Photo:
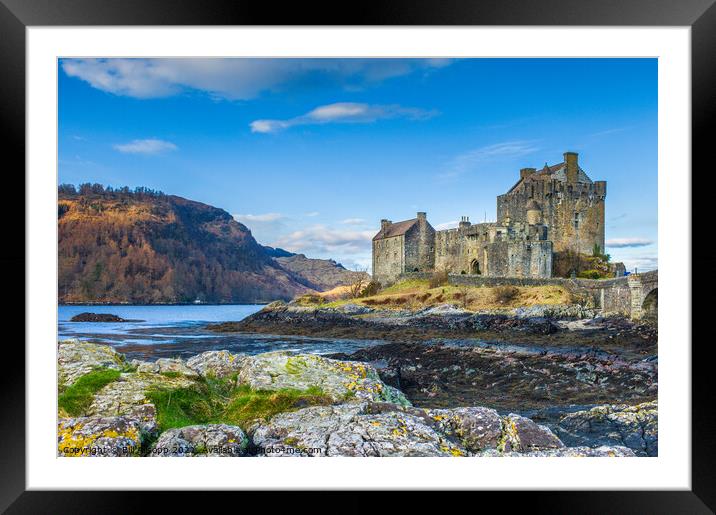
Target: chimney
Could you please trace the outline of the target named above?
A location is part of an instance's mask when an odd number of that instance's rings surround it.
[[[576,183],[578,178],[578,153],[574,152],[565,152],[563,155],[566,166],[566,170],[567,182],[572,183]]]
[[[427,221],[426,220],[426,212],[417,212],[417,219],[421,222]]]
[[[386,219],[382,219],[381,222],[381,230],[383,231],[389,227],[392,223],[390,220]]]
[[[536,172],[536,168],[522,168],[520,171],[520,175],[521,179],[524,179],[528,177]]]
[[[469,217],[467,216],[462,216],[460,221],[459,224],[459,229],[464,229],[469,228],[471,224],[470,225]]]

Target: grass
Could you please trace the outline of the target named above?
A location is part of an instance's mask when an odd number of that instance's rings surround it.
[[[308,406],[332,404],[332,399],[317,388],[311,388],[307,390],[285,389],[274,391],[256,390],[244,385],[234,388],[235,379],[208,379],[198,382],[195,386],[174,390],[156,389],[148,392],[148,398],[156,407],[158,424],[161,431],[174,428],[200,424],[221,423],[238,426],[244,428],[252,421],[258,419],[268,419],[278,413],[290,411]]]
[[[431,288],[428,280],[411,279],[402,281],[382,290],[378,294],[364,298],[337,300],[316,306],[322,308],[335,308],[350,303],[389,309],[417,309],[444,304],[451,304],[472,311],[500,309],[537,305],[572,304],[572,295],[563,287],[558,285],[509,287],[510,295],[503,295],[505,287],[467,286],[444,285]]]
[[[106,385],[117,380],[120,376],[120,371],[114,369],[102,368],[93,371],[81,377],[70,386],[65,389],[58,397],[58,406],[61,411],[71,416],[80,416],[84,414],[91,404],[95,394]]]

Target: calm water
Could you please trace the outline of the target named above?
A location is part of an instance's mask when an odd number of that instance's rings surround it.
[[[215,333],[206,329],[206,324],[227,321],[238,321],[262,309],[261,305],[200,305],[178,306],[81,306],[60,306],[58,310],[58,332],[60,340],[75,338],[112,345],[131,359],[153,360],[162,357],[187,357],[209,350],[225,350],[249,354],[254,354],[276,350],[286,350],[298,352],[322,354],[338,352],[348,352],[384,342],[378,341],[331,339],[319,339],[307,337],[220,333]],[[119,323],[69,322],[73,316],[83,312],[110,313],[131,321]]]

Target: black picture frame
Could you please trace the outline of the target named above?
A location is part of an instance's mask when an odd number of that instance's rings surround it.
[[[609,1],[579,0],[503,0],[481,1],[395,0],[389,3],[332,4],[285,3],[279,6],[268,2],[201,0],[0,0],[0,118],[3,127],[1,145],[6,180],[14,181],[12,197],[21,204],[28,194],[24,184],[25,146],[25,29],[32,26],[149,25],[420,25],[691,26],[692,41],[692,170],[712,170],[710,130],[716,117],[716,0],[631,0]],[[481,493],[482,498],[492,495],[514,507],[521,506],[534,513],[712,513],[716,507],[715,438],[714,412],[710,398],[712,390],[708,345],[692,345],[692,408],[692,438],[691,459],[693,488],[689,491],[670,491]],[[3,352],[4,367],[0,379],[0,509],[12,513],[118,513],[145,512],[148,505],[145,494],[118,492],[51,492],[25,491],[25,418],[25,355],[23,346],[6,341]],[[19,269],[31,274],[25,264],[25,227],[16,220],[4,224],[5,245],[0,258],[17,312],[16,321],[24,317],[24,284]],[[703,291],[712,284],[714,259],[705,254],[694,254],[693,270],[706,269],[709,273],[698,281]],[[162,505],[167,511],[185,503],[189,493],[160,494]],[[340,505],[354,508],[371,501],[356,491],[344,496]],[[693,210],[693,235],[706,231],[707,218]],[[693,320],[706,320],[708,305],[697,303],[693,297]],[[709,206],[709,199],[697,197],[707,194],[705,189],[694,189],[693,206]],[[412,494],[412,502],[423,504],[424,494]],[[273,502],[279,510],[282,504],[279,496]],[[25,211],[23,204],[13,212]]]

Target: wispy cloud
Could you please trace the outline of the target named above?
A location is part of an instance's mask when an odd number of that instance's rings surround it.
[[[404,107],[397,105],[377,105],[344,102],[320,106],[303,115],[283,120],[273,119],[264,119],[252,121],[250,125],[252,132],[261,133],[273,133],[299,125],[308,125],[334,123],[367,123],[374,122],[380,119],[399,118],[418,120],[429,118],[436,115],[436,111],[429,111],[417,108]]]
[[[619,248],[642,247],[650,245],[654,242],[653,241],[645,238],[632,237],[634,238],[618,238],[610,239],[605,242],[606,247],[611,248]]]
[[[285,218],[285,216],[280,213],[272,212],[271,213],[257,214],[234,214],[233,216],[237,221],[242,222],[264,222],[262,223],[271,222],[275,222]]]
[[[158,154],[179,149],[174,143],[158,139],[135,139],[130,142],[122,144],[116,144],[112,147],[121,153],[140,154]]]
[[[313,211],[305,213],[304,212],[304,216],[307,217],[315,217],[320,215],[320,212],[316,211]]]
[[[337,229],[318,224],[301,229],[282,236],[272,244],[293,252],[303,253],[311,256],[357,254],[370,252],[371,246],[370,242],[376,231],[369,230],[361,231]]]
[[[341,221],[340,223],[347,225],[361,225],[366,223],[366,220],[362,218],[349,218]]]
[[[503,159],[510,159],[530,154],[540,150],[533,141],[509,141],[489,145],[481,147],[468,151],[457,156],[448,163],[443,172],[438,175],[439,178],[451,178],[456,177],[470,171],[478,169],[486,164],[496,162]]]
[[[304,85],[308,82],[319,85],[342,87],[347,90],[354,90],[395,77],[406,75],[420,70],[431,71],[448,65],[453,61],[444,59],[269,59],[247,58],[163,58],[155,59],[133,58],[110,58],[106,59],[63,59],[60,64],[66,75],[80,79],[97,89],[117,95],[139,98],[154,98],[170,96],[193,90],[206,93],[216,98],[232,100],[244,100],[254,98],[264,91],[285,91],[292,84]]]
[[[451,221],[438,224],[435,227],[436,230],[441,230],[450,229],[458,227],[459,222],[456,219],[455,221]]]

